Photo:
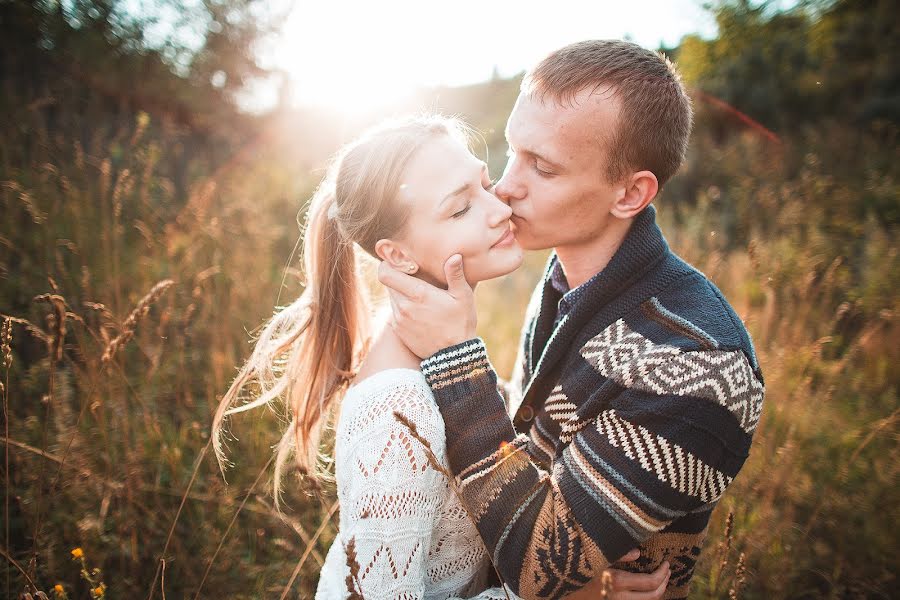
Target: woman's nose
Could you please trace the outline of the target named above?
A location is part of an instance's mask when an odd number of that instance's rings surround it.
[[[489,220],[489,224],[491,227],[495,227],[510,219],[513,213],[512,209],[509,205],[492,194],[490,196],[490,205],[488,213]]]

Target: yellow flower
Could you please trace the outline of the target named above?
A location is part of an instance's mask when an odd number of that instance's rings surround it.
[[[82,549],[79,547],[75,547],[71,552],[72,556],[74,559],[78,559],[83,558],[84,554]]]
[[[103,586],[98,586],[93,590],[95,597],[103,597],[104,595],[104,591],[105,591]]]
[[[60,584],[56,584],[54,587],[54,591],[58,594],[62,594],[64,591],[64,589],[62,585]]]

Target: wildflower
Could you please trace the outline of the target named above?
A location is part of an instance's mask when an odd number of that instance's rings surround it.
[[[104,597],[105,593],[105,587],[102,583],[100,586],[98,586],[92,590],[92,595],[96,598],[100,598]]]
[[[83,549],[79,547],[75,547],[71,552],[73,559],[80,559],[84,557]]]

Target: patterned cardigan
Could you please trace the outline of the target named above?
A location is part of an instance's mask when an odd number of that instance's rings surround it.
[[[668,559],[672,572],[665,598],[686,598],[712,510],[745,461],[762,408],[764,389],[762,374],[747,330],[720,292],[705,276],[672,253],[655,221],[655,208],[651,205],[637,217],[624,241],[606,268],[585,283],[574,306],[553,329],[560,293],[551,285],[550,274],[557,259],[553,254],[529,304],[510,408],[506,404],[481,339],[475,339],[441,350],[421,363],[445,420],[448,458],[461,495],[504,581],[522,598],[559,598],[580,588],[632,548],[640,547],[641,557],[623,568],[648,573]]]

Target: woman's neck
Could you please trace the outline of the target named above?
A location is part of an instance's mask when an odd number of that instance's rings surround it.
[[[389,324],[384,318],[383,326],[373,339],[372,343],[361,365],[356,378],[359,381],[378,372],[393,368],[404,368],[419,369],[421,359],[410,350],[402,341]]]

